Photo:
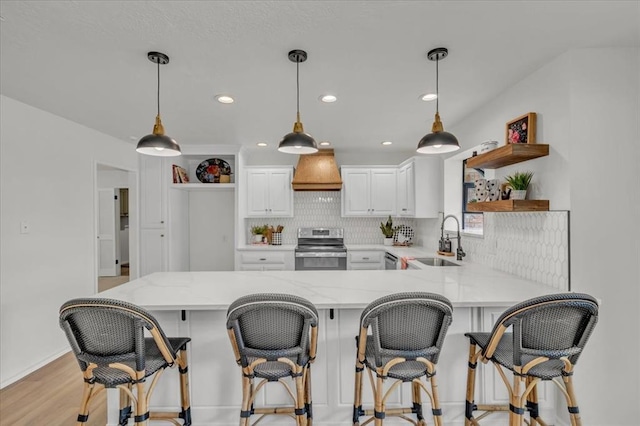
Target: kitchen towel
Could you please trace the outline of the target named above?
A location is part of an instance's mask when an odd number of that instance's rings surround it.
[[[401,257],[401,269],[404,270],[408,268],[408,262],[409,260],[413,260],[416,258],[414,257]]]

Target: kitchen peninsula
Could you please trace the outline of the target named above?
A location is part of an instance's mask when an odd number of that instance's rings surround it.
[[[154,273],[101,293],[99,297],[122,299],[150,310],[160,322],[168,335],[185,335],[193,338],[189,350],[192,398],[193,425],[229,425],[237,423],[241,398],[240,369],[236,366],[225,326],[226,309],[237,298],[251,293],[272,292],[296,294],[309,300],[317,306],[320,315],[318,354],[312,369],[314,412],[314,423],[328,425],[348,424],[351,417],[356,334],[362,309],[374,299],[391,293],[419,291],[439,293],[450,299],[454,307],[453,323],[448,332],[438,368],[439,386],[445,423],[460,422],[464,415],[465,378],[468,343],[463,333],[473,330],[489,330],[497,317],[506,307],[528,298],[560,291],[553,288],[472,263],[462,262],[463,266],[447,267],[423,267],[417,270],[335,271],[290,271],[174,272]],[[151,401],[151,406],[172,406],[176,400],[172,387],[177,384],[177,376],[169,372],[162,379]],[[481,382],[479,391],[487,401],[501,401],[502,395],[493,391],[495,377],[487,373]],[[118,392],[110,390],[108,397],[108,425],[117,425]],[[267,387],[260,404],[274,404],[287,397],[279,387]],[[389,400],[389,406],[410,400],[411,392],[408,387],[396,390]],[[553,410],[554,399],[550,389],[543,389],[540,396],[541,408]],[[290,420],[273,418],[279,424],[290,424]],[[365,393],[365,401],[372,401],[368,389]],[[502,387],[502,383],[497,383],[496,390]]]

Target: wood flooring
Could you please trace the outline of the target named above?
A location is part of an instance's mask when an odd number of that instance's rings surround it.
[[[0,390],[0,426],[58,426],[75,425],[82,396],[83,386],[83,380],[81,371],[73,354],[68,353],[18,381]],[[101,386],[96,384],[96,391],[90,405],[89,420],[85,426],[104,426],[107,420],[106,397],[106,390]]]

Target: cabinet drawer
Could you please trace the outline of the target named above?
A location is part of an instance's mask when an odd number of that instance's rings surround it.
[[[349,259],[350,263],[381,263],[383,260],[383,252],[379,251],[348,251]]]
[[[265,264],[269,263],[272,264],[276,263],[285,264],[285,258],[284,253],[280,252],[276,253],[254,252],[250,252],[246,253],[241,253],[241,264]]]

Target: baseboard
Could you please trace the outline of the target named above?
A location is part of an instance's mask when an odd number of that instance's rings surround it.
[[[46,365],[64,355],[69,352],[69,349],[65,349],[58,353],[46,358],[38,363],[26,369],[14,376],[0,383],[0,390],[23,378]]]

